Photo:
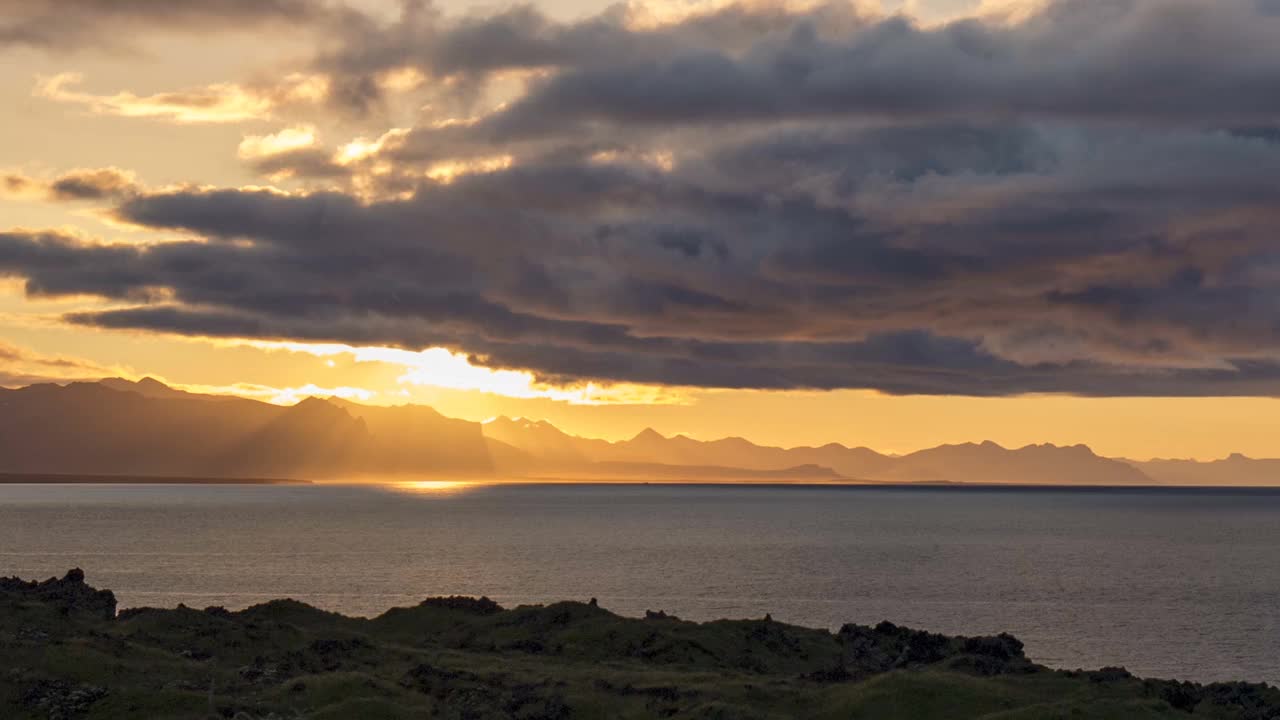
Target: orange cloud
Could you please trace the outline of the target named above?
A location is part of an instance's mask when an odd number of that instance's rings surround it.
[[[291,104],[320,102],[328,96],[328,81],[319,75],[291,74],[276,85],[260,87],[231,83],[218,83],[183,90],[145,95],[124,91],[111,94],[96,94],[75,89],[85,80],[81,73],[63,73],[53,76],[39,78],[34,91],[35,96],[59,102],[82,105],[95,114],[161,120],[184,124],[215,123],[229,123],[272,118],[280,107]]]

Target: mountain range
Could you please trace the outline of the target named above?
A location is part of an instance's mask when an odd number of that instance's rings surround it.
[[[544,421],[502,417],[483,423],[449,418],[424,405],[369,406],[338,399],[310,398],[288,407],[243,398],[188,393],[148,378],[136,382],[114,378],[101,381],[0,389],[0,473],[243,478],[348,479],[429,476],[586,480],[1037,484],[1052,485],[1280,485],[1280,460],[1256,460],[1236,454],[1219,461],[1165,460],[1139,461],[1101,457],[1086,446],[1030,445],[1012,450],[991,442],[944,445],[903,455],[887,455],[868,448],[835,444],[789,448],[761,446],[739,437],[703,441],[680,435],[668,437],[648,428],[629,440],[613,442],[570,435]]]

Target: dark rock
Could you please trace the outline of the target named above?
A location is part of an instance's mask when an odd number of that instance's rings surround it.
[[[429,598],[421,602],[419,607],[431,607],[459,611],[475,615],[492,615],[504,610],[501,606],[487,597],[476,598],[459,596]]]
[[[1198,685],[1188,682],[1167,681],[1160,684],[1159,693],[1160,698],[1176,709],[1191,713],[1203,699],[1203,691]]]
[[[837,634],[837,639],[844,647],[846,664],[862,676],[896,669],[949,661],[949,667],[979,675],[992,675],[1013,672],[1031,672],[1037,668],[1024,657],[1022,643],[1008,633],[990,637],[952,637],[900,627],[888,622],[883,622],[873,628],[856,625],[844,625]]]
[[[1280,717],[1280,690],[1270,685],[1240,682],[1223,682],[1204,686],[1202,690],[1202,701],[1207,704],[1234,711],[1244,720],[1275,720]]]
[[[1099,683],[1106,682],[1115,682],[1134,679],[1134,677],[1125,667],[1118,667],[1108,666],[1095,671],[1088,671],[1084,674],[1090,681]]]
[[[85,684],[81,684],[60,680],[39,680],[26,689],[21,698],[21,705],[27,709],[46,715],[51,720],[67,720],[88,711],[90,706],[109,694],[105,688]]]
[[[115,617],[117,603],[113,593],[108,590],[98,590],[85,584],[83,571],[77,568],[68,571],[62,579],[51,578],[42,582],[27,582],[15,577],[0,578],[0,593],[15,595],[20,599],[39,601],[55,607],[64,615],[84,615],[92,618],[109,620]]]

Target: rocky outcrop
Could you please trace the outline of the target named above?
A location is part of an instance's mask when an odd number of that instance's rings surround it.
[[[893,670],[946,662],[949,666],[982,675],[1033,672],[1038,668],[1025,657],[1022,643],[1011,635],[968,637],[953,637],[900,627],[888,622],[883,622],[873,627],[847,624],[836,634],[845,652],[845,663],[854,675],[866,676]]]
[[[61,578],[51,578],[42,582],[24,581],[16,577],[0,578],[0,592],[12,600],[23,601],[36,601],[55,608],[62,614],[74,614],[96,619],[111,619],[115,617],[117,602],[111,590],[98,590],[86,584],[84,571],[77,568],[69,571]]]

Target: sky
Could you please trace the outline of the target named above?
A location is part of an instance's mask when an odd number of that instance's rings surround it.
[[[379,404],[420,403],[475,421],[502,414],[546,419],[575,434],[619,440],[646,427],[708,439],[733,435],[784,446],[838,442],[897,452],[962,441],[1086,443],[1102,454],[1138,457],[1280,456],[1274,421],[1280,389],[1280,182],[1280,0],[954,0],[807,2],[712,0],[599,4],[568,0],[519,5],[405,0],[0,0],[0,326],[0,387],[120,376],[289,404],[313,394]]]

